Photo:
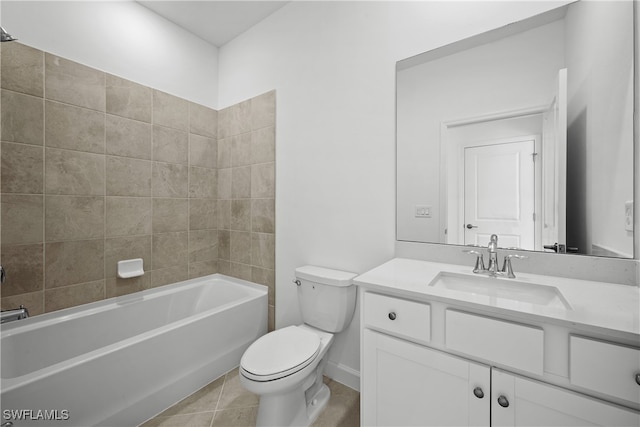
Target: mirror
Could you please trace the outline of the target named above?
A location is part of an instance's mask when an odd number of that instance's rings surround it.
[[[594,2],[582,0],[528,19],[397,62],[397,239],[404,241],[486,246],[492,233],[499,234],[499,246],[529,250],[633,258],[633,209],[634,19],[634,2]]]

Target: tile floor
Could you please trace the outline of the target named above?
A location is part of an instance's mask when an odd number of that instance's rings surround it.
[[[255,426],[258,404],[258,396],[244,390],[239,381],[237,368],[236,368],[163,412],[140,427],[182,427]],[[314,423],[312,427],[358,427],[360,415],[359,407],[360,401],[359,393],[337,382],[325,377],[325,383],[329,386],[331,393],[329,404]]]

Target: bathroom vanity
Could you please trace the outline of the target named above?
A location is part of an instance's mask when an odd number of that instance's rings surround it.
[[[510,426],[525,425],[609,425],[640,426],[640,301],[638,287],[521,273],[514,280],[473,274],[472,267],[397,258],[355,278],[359,286],[361,310],[361,414],[363,426],[452,425]]]

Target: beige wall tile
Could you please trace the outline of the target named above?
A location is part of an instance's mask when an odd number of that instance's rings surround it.
[[[2,245],[0,262],[7,273],[6,280],[2,287],[2,297],[39,291],[43,289],[44,285],[43,267],[44,261],[43,244],[20,245]]]
[[[112,114],[149,123],[151,122],[152,116],[152,89],[125,79],[107,73],[106,78],[106,112]]]
[[[226,168],[224,169],[218,169],[218,199],[232,199],[232,168]]]
[[[197,199],[191,198],[189,201],[189,226],[190,230],[211,229],[217,229],[217,203],[215,199]]]
[[[240,263],[247,264],[251,264],[251,243],[252,245],[251,233],[240,231],[230,231],[230,261]]]
[[[151,235],[146,235],[142,236],[127,236],[105,239],[105,278],[113,278],[117,277],[117,265],[118,261],[139,258],[143,258],[143,268],[147,273],[151,268]]]
[[[191,263],[195,262],[212,261],[218,258],[218,234],[216,230],[198,230],[189,232],[189,262]]]
[[[268,308],[268,332],[274,331],[275,329],[275,306],[273,305],[269,305]]]
[[[44,199],[42,195],[17,195],[3,194],[1,198],[1,238],[2,244],[11,244],[38,243],[43,241],[43,231]]]
[[[45,52],[45,98],[103,112],[105,111],[105,73],[96,69]]]
[[[275,198],[275,163],[265,163],[251,166],[251,198]]]
[[[152,208],[152,198],[119,197],[106,197],[106,236],[108,237],[151,234]]]
[[[251,174],[252,168],[251,166],[244,166],[242,167],[236,167],[232,168],[232,198],[248,198],[252,196],[251,188],[252,180]]]
[[[216,139],[201,136],[194,134],[190,134],[189,138],[190,160],[190,165],[208,168],[212,169],[217,167],[217,146]]]
[[[251,231],[266,233],[275,233],[275,199],[252,199],[251,214]]]
[[[189,129],[189,102],[185,100],[158,90],[153,90],[153,123],[159,125],[181,130],[187,132]]]
[[[40,97],[44,97],[44,52],[22,44],[17,42],[3,44],[2,50],[1,73],[1,87],[7,89]]]
[[[231,226],[231,200],[218,200],[217,210],[218,222],[218,229],[230,230]]]
[[[50,312],[59,310],[105,299],[105,280],[96,281],[58,288],[45,290],[45,312]]]
[[[185,263],[185,265],[181,265],[172,267],[153,270],[150,272],[151,280],[150,286],[153,287],[163,286],[169,284],[176,283],[188,279],[188,267]]]
[[[250,165],[252,161],[252,157],[251,150],[252,146],[251,139],[251,133],[247,133],[239,135],[233,136],[231,139],[231,167]]]
[[[218,139],[217,142],[218,151],[217,156],[217,168],[231,168],[231,159],[232,141],[232,137],[222,139]]]
[[[44,189],[43,182],[43,176],[44,156],[42,147],[29,145],[3,142],[1,145],[1,175],[0,180],[2,193],[42,194]]]
[[[197,262],[189,264],[189,278],[195,278],[217,273],[218,272],[217,263],[216,259],[211,261]]]
[[[218,259],[223,260],[230,261],[230,231],[226,230],[218,230]],[[220,263],[219,266],[220,268]]]
[[[1,104],[6,107],[1,109],[1,137],[3,141],[12,142],[16,142],[34,145],[44,145],[44,128],[43,124],[44,116],[44,99],[5,90],[1,90]],[[5,108],[10,105],[12,108]]]
[[[220,140],[231,136],[230,122],[231,114],[231,107],[227,107],[218,111],[218,133],[217,137],[219,141]]]
[[[61,242],[45,243],[45,288],[48,289],[75,284],[99,280],[104,278],[104,239],[99,239],[95,240],[81,240]]]
[[[217,198],[217,172],[215,169],[211,169],[196,167],[189,167],[189,197],[196,198]]]
[[[151,161],[119,157],[106,156],[106,194],[109,196],[126,196],[151,197],[151,185],[152,165]]]
[[[189,130],[190,133],[217,139],[217,111],[201,105],[190,102],[189,105],[189,121],[190,125]]]
[[[106,292],[106,298],[110,298],[129,294],[147,289],[150,287],[151,279],[150,275],[145,275],[143,276],[124,279],[116,277],[109,278],[105,280]]]
[[[275,127],[266,127],[252,132],[251,135],[251,156],[253,164],[271,162],[275,161]]]
[[[3,296],[1,300],[1,309],[5,310],[18,308],[20,305],[24,305],[28,310],[30,316],[35,316],[44,313],[44,290],[36,292],[11,296]]]
[[[45,151],[45,193],[50,194],[83,195],[104,195],[105,189],[105,159],[104,155],[74,151],[50,148],[46,148]]]
[[[189,168],[183,165],[173,164],[154,162],[152,174],[152,195],[155,197],[171,197],[184,198],[188,197],[188,190]]]
[[[90,152],[102,154],[105,150],[105,115],[99,112],[87,109],[51,101],[45,101],[45,140],[48,147],[62,148],[74,150]]]
[[[231,275],[231,264],[228,260],[223,260],[219,258],[218,261],[218,273],[221,274],[229,276]]]
[[[188,220],[189,216],[188,209],[189,208],[188,199],[153,198],[153,219],[152,230],[154,234],[176,231],[188,231]]]
[[[49,195],[45,197],[45,242],[53,241],[78,239],[104,238],[104,197],[94,196],[59,196]]]
[[[189,159],[188,142],[188,134],[185,132],[165,127],[153,125],[153,159],[157,161],[172,163],[187,164]]]
[[[152,128],[150,124],[124,118],[108,114],[106,117],[106,154],[149,160],[151,159],[152,145]]]
[[[271,269],[268,269],[256,267],[252,267],[251,281],[268,287],[268,305],[275,305],[275,271]]]
[[[182,265],[186,266],[188,261],[188,232],[173,232],[169,233],[154,234],[152,242],[152,266],[153,270]]]
[[[276,109],[275,96],[275,91],[271,91],[251,99],[251,126],[252,130],[260,129],[266,127],[275,125],[275,113]]]
[[[266,233],[251,233],[251,265],[269,269],[275,269],[275,235]]]
[[[249,199],[242,199],[240,200],[236,199],[231,201],[231,220],[230,229],[238,231],[251,231],[251,211],[252,201]]]
[[[249,281],[251,280],[251,266],[246,264],[230,262],[230,276]]]
[[[229,107],[229,132],[231,136],[237,135],[251,131],[251,101],[247,100]]]

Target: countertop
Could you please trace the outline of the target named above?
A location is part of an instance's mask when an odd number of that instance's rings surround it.
[[[485,275],[473,274],[472,266],[431,262],[401,258],[395,258],[356,277],[353,281],[360,287],[369,290],[416,300],[438,300],[493,313],[513,316],[524,319],[548,322],[591,331],[625,340],[640,345],[640,287],[626,285],[515,272],[515,279],[489,277]],[[463,291],[435,287],[428,285],[442,272],[466,275],[483,280],[497,280],[508,286],[509,281],[556,287],[569,305],[569,309],[526,303]]]

